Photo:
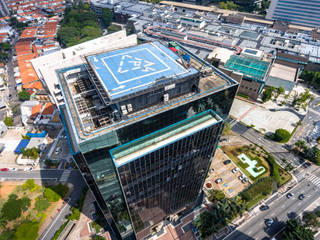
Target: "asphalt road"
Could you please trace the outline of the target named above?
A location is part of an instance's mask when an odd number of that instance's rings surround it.
[[[79,199],[81,195],[82,191],[86,184],[83,178],[78,170],[38,170],[29,172],[17,171],[0,172],[0,181],[21,180],[33,179],[45,181],[58,181],[71,183],[74,187],[69,199],[60,209],[52,219],[51,223],[44,233],[37,239],[42,240],[51,240],[55,233],[65,221],[65,216],[71,212],[70,209]]]
[[[239,134],[243,137],[254,143],[264,147],[264,149],[273,155],[281,166],[284,167],[286,166],[286,163],[283,163],[282,159],[286,159],[289,162],[294,166],[296,167],[302,164],[303,162],[304,161],[297,156],[291,153],[280,144],[274,141],[270,140],[266,137],[258,132],[246,126],[239,122],[238,122],[232,126],[231,130]]]
[[[320,98],[316,98],[316,99],[312,101],[309,105],[308,111],[305,117],[302,122],[302,125],[294,135],[291,139],[291,141],[289,142],[293,143],[297,141],[298,140],[304,139],[306,142],[308,137],[314,128],[315,124],[320,121],[320,105],[317,104],[320,102]]]
[[[289,191],[295,195],[292,198],[288,199],[286,195],[287,193],[281,195],[271,203],[269,205],[269,209],[265,211],[258,210],[251,218],[239,227],[223,240],[243,240],[264,239],[268,239],[276,235],[284,226],[286,221],[289,219],[288,214],[293,212],[298,215],[302,213],[307,207],[320,197],[320,188],[318,183],[314,184],[314,182],[309,180],[315,178],[320,180],[320,169],[316,168],[313,165],[308,172],[308,177],[301,175],[302,177],[301,181],[294,187]],[[273,219],[274,223],[268,228],[266,227],[265,222],[266,219]],[[298,196],[303,193],[307,197],[303,200],[299,200]],[[311,173],[310,170],[315,170],[313,169],[317,169],[315,172]],[[304,175],[305,173],[308,171],[304,171]]]

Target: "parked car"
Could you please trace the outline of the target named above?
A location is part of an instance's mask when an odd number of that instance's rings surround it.
[[[220,179],[216,179],[215,182],[215,183],[219,184],[218,183],[222,182],[222,178],[218,178]]]
[[[214,171],[213,167],[210,171],[213,173]]]
[[[259,209],[262,211],[268,210],[269,208],[270,207],[266,205],[262,205],[262,207],[261,205]]]
[[[287,198],[291,198],[295,195],[292,193],[288,193],[287,196]]]
[[[232,168],[232,173],[235,173],[239,171],[239,168],[234,168],[233,170]]]
[[[5,172],[10,170],[7,168],[1,168],[1,171],[5,171]]]
[[[243,180],[244,178],[244,176],[242,175],[238,177],[239,180]]]
[[[225,165],[229,164],[230,162],[231,164],[231,160],[229,159],[227,160],[226,160],[222,163]]]
[[[243,183],[245,183],[249,180],[247,178],[243,178],[241,181]]]
[[[17,171],[17,169],[15,168],[11,168],[10,171]]]
[[[302,200],[306,197],[305,194],[300,194],[298,198],[300,199],[298,200]]]
[[[269,227],[275,222],[271,219],[266,219],[265,222],[266,226]]]

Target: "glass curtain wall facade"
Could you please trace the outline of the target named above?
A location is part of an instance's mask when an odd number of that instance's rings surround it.
[[[269,9],[268,9],[266,18],[269,19],[284,21],[290,23],[314,27],[320,27],[320,14],[319,16],[320,8],[320,0],[272,0]]]
[[[149,233],[153,225],[159,223],[171,214],[175,214],[182,209],[186,211],[194,206],[205,178],[212,154],[217,142],[222,123],[221,118],[219,121],[213,120],[210,112],[206,111],[137,140],[133,141],[111,150],[111,153],[118,166],[118,171],[121,183],[138,238],[141,238]]]
[[[130,217],[118,174],[109,151],[116,147],[159,130],[208,110],[212,110],[223,119],[227,117],[237,90],[238,85],[236,84],[207,96],[187,104],[179,106],[175,108],[151,117],[97,137],[83,142],[79,144],[80,150],[74,154],[74,158],[88,184],[93,192],[97,201],[102,209],[114,231],[119,239],[135,239],[134,227],[132,223],[132,219],[136,224],[136,226],[140,226],[135,217],[134,212]],[[211,135],[211,145],[203,148],[207,148],[200,152],[211,152],[210,156],[215,153],[216,146],[222,131],[223,124],[219,124],[214,127],[203,130],[203,136]],[[192,138],[197,137],[198,132],[195,136],[191,136],[180,142],[175,143],[170,147],[180,147]],[[208,165],[209,157],[205,158],[202,154],[203,161],[197,168],[202,168]],[[190,202],[190,207],[194,201],[194,194],[191,194],[192,197],[185,196],[185,202]],[[193,190],[199,192],[201,187],[199,178]],[[67,130],[70,123],[64,116],[62,107],[62,116]],[[200,144],[204,139],[199,139],[196,142],[192,141],[187,144]],[[174,206],[178,207],[179,203],[174,203]],[[190,164],[195,164],[194,159]],[[188,145],[190,149],[194,145]],[[158,154],[165,150],[159,150]],[[201,175],[203,181],[205,175]],[[158,157],[157,161],[162,160]],[[169,211],[172,207],[165,211]]]

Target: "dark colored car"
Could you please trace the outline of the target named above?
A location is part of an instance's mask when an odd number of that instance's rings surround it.
[[[300,199],[298,200],[302,200],[306,197],[305,196],[304,194],[300,194],[298,198]]]
[[[309,168],[307,167],[311,166],[311,163],[307,162],[304,162],[302,166],[305,168]]]
[[[227,160],[226,160],[222,163],[226,165],[232,162],[231,161],[230,159],[229,159]]]
[[[275,222],[271,219],[266,219],[265,222],[266,226],[269,227]]]
[[[289,212],[287,215],[289,219],[293,219],[297,218],[298,214],[297,216],[297,213],[293,212]]]
[[[295,194],[289,193],[287,194],[287,198],[292,198],[294,195]]]
[[[268,210],[269,208],[270,207],[266,205],[262,205],[262,207],[261,205],[259,209],[262,211]]]

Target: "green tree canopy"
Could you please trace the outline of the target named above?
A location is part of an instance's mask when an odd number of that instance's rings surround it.
[[[29,92],[24,89],[22,91],[18,93],[19,100],[24,101],[29,100],[31,95],[30,94]]]
[[[18,199],[17,195],[13,194],[11,194],[10,196],[9,194],[9,199],[5,202],[1,210],[1,216],[2,218],[10,221],[20,217],[22,212],[27,210],[30,206],[31,203],[29,198],[25,197]]]
[[[273,135],[273,140],[274,140],[278,142],[284,143],[288,141],[289,141],[289,140],[291,136],[290,132],[286,131],[288,130],[283,129],[279,128],[281,129],[277,129]]]
[[[267,88],[263,91],[262,96],[262,101],[265,102],[269,101],[271,99],[274,89],[275,88]]]
[[[311,212],[305,212],[303,215],[302,220],[305,222],[305,226],[310,227],[318,227],[320,223],[319,224],[318,217],[315,213]]]
[[[108,27],[111,24],[113,17],[111,10],[107,8],[105,8],[102,10],[101,19],[104,26],[104,27]]]
[[[18,226],[14,236],[15,238],[13,239],[18,240],[35,240],[38,238],[39,224],[38,222],[26,221],[25,222],[21,224]]]
[[[225,195],[223,191],[214,189],[215,190],[210,190],[209,193],[209,198],[208,196],[209,201],[214,202],[219,201],[225,198]]]
[[[12,117],[5,117],[4,122],[6,125],[7,126],[12,126],[13,125],[13,121]]]
[[[66,9],[64,18],[61,23],[61,26],[59,30],[57,35],[58,39],[62,46],[69,47],[98,37],[102,35],[97,18],[94,12],[90,9],[88,4],[79,3],[75,5],[71,8]]]
[[[290,240],[297,239],[310,240],[314,240],[314,234],[312,231],[301,224],[298,219],[295,219],[287,221],[286,226],[284,230],[281,234],[279,238],[278,236],[277,239],[282,240]]]

